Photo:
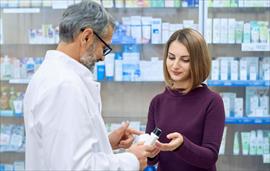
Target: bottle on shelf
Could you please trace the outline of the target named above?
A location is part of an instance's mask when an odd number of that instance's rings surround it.
[[[1,64],[1,80],[9,80],[11,77],[12,75],[11,68],[12,70],[11,66],[10,57],[9,59],[8,55],[5,55],[3,59],[2,58],[2,62],[0,62]]]
[[[2,87],[1,89],[0,104],[0,110],[8,110],[9,108],[9,98],[8,94],[7,89],[6,87]]]

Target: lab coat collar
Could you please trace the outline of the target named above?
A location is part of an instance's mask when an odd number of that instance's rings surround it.
[[[55,59],[56,57],[59,61],[59,59],[68,65],[70,68],[71,69],[76,70],[74,71],[80,75],[80,76],[85,78],[86,77],[91,78],[91,80],[94,80],[94,76],[92,72],[80,63],[71,57],[64,53],[60,51],[56,50],[48,50],[46,54],[45,59],[50,59],[50,60],[54,58]]]

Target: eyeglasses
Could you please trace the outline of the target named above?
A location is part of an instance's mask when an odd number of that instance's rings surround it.
[[[103,49],[103,56],[105,56],[109,54],[112,50],[112,48],[98,35],[95,31],[93,32],[96,36],[105,46]]]
[[[95,35],[105,46],[103,49],[103,56],[105,56],[109,54],[112,50],[112,48],[98,35],[95,31],[93,32]],[[82,32],[87,28],[82,28],[81,31]]]

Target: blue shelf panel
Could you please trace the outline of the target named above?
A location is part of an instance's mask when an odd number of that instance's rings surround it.
[[[227,119],[226,117],[225,123],[228,124],[263,124],[267,125],[265,124],[270,124],[270,117],[244,117],[240,118],[232,117],[228,117]]]
[[[11,110],[0,110],[0,117],[13,118],[23,118],[23,115],[21,114],[16,114]]]
[[[270,85],[270,81],[260,80],[254,80],[256,81],[248,80],[207,80],[208,87],[209,86],[232,86],[241,87],[254,86],[269,87]]]

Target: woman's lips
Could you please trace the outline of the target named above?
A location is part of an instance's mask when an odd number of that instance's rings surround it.
[[[179,72],[173,71],[171,72],[175,75],[179,75],[183,72]]]

